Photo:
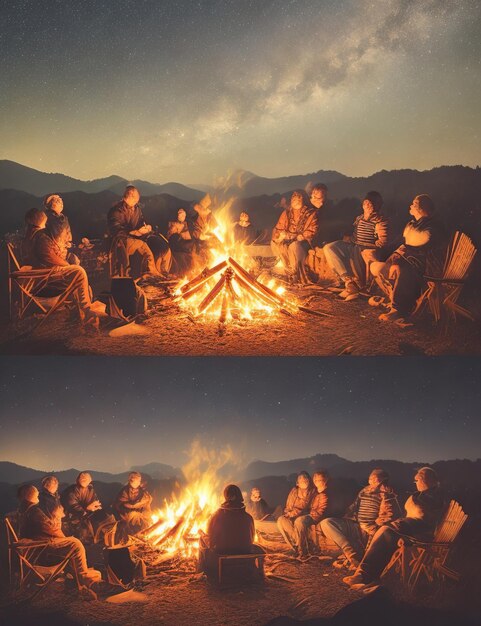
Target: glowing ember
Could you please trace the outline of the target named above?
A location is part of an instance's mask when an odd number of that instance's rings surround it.
[[[228,448],[220,452],[209,451],[201,446],[198,442],[194,442],[190,454],[190,462],[182,469],[187,483],[179,495],[172,495],[170,501],[165,501],[164,506],[153,514],[151,527],[145,531],[144,537],[152,547],[159,551],[158,563],[175,557],[188,558],[197,556],[199,543],[199,535],[201,531],[206,532],[208,521],[213,513],[217,510],[221,502],[221,494],[225,479],[221,479],[218,474],[225,465],[233,460],[232,450]]]

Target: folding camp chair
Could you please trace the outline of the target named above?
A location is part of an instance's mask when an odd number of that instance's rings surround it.
[[[460,315],[474,321],[474,317],[470,311],[457,303],[463,287],[466,282],[469,270],[476,254],[476,249],[471,239],[464,233],[456,231],[448,248],[442,276],[438,277],[425,276],[426,286],[418,300],[414,313],[420,312],[427,303],[436,323],[444,317],[447,321],[456,319],[456,315]]]
[[[44,315],[36,327],[40,326],[49,316],[71,299],[72,295],[78,287],[78,279],[73,278],[60,294],[54,297],[46,298],[41,295],[48,289],[48,285],[54,278],[54,268],[40,269],[35,269],[29,266],[21,266],[16,256],[13,244],[9,242],[7,246],[8,258],[8,279],[10,320],[23,319],[32,305],[37,306]],[[46,299],[51,306],[47,306]]]
[[[429,542],[424,542],[412,537],[406,536],[401,537],[398,542],[398,547],[382,574],[383,575],[393,568],[399,573],[403,582],[412,593],[415,589],[422,575],[432,584],[436,580],[443,582],[447,578],[457,581],[460,577],[459,573],[446,565],[452,546],[467,518],[462,508],[456,501],[452,500],[447,508],[443,518],[436,529],[433,540]],[[410,557],[409,566],[407,562],[409,550]]]
[[[49,566],[39,564],[40,557],[50,545],[49,540],[41,540],[19,539],[10,520],[6,516],[5,521],[7,540],[9,575],[10,588],[17,598],[25,594],[27,599],[31,600],[44,590],[57,578],[62,574],[73,556],[75,549],[71,549],[57,564]],[[77,571],[72,562],[72,567],[78,591],[87,589],[80,584]],[[34,592],[28,595],[31,582],[34,586]]]

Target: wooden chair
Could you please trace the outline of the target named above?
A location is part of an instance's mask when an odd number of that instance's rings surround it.
[[[43,591],[57,578],[62,574],[72,558],[74,551],[74,547],[55,565],[47,566],[39,564],[39,559],[51,542],[47,540],[41,540],[19,539],[10,520],[6,516],[5,521],[7,540],[9,575],[10,588],[15,597],[31,600]],[[72,567],[78,591],[87,590],[80,583],[76,569],[72,561]],[[31,581],[34,586],[34,591],[28,595]]]
[[[460,577],[459,573],[452,569],[446,564],[453,544],[467,518],[462,508],[456,501],[452,500],[447,508],[444,516],[436,529],[433,540],[429,542],[424,542],[412,537],[406,536],[401,537],[398,542],[398,547],[382,574],[384,575],[393,568],[399,573],[404,583],[412,593],[423,575],[432,584],[436,579],[442,582],[447,578],[457,581]],[[409,550],[410,557],[409,566],[407,562]]]
[[[262,552],[256,553],[237,555],[218,555],[218,582],[220,586],[225,582],[226,570],[226,566],[232,565],[234,567],[248,566],[251,562],[255,567],[259,576],[260,580],[264,580],[265,576],[264,567],[264,561],[266,555],[262,547],[258,546]]]
[[[419,313],[427,303],[436,323],[444,318],[448,321],[456,319],[456,315],[460,315],[474,321],[474,317],[470,311],[457,303],[463,287],[466,282],[469,271],[476,253],[476,249],[471,239],[464,233],[456,231],[448,248],[442,276],[438,277],[425,276],[426,286],[418,300],[413,314]]]
[[[78,287],[77,279],[73,278],[60,294],[53,297],[42,297],[48,287],[48,283],[54,278],[54,268],[40,269],[35,269],[29,266],[20,266],[12,243],[7,242],[8,262],[8,279],[10,320],[20,320],[24,318],[28,310],[34,305],[44,314],[37,327],[41,324],[54,312],[69,301]],[[19,299],[15,297],[18,290]]]

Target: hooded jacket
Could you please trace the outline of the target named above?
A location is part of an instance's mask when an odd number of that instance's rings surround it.
[[[243,502],[235,501],[231,502],[224,502],[221,506],[212,516],[209,522],[207,532],[209,539],[209,545],[211,549],[220,554],[241,554],[250,553],[254,541],[255,533],[254,521],[251,515],[246,512]]]
[[[301,489],[296,486],[290,492],[287,498],[286,505],[284,511],[284,515],[289,518],[296,518],[302,515],[306,515],[310,513],[310,508],[312,500],[316,492],[315,488],[312,486],[306,489]]]

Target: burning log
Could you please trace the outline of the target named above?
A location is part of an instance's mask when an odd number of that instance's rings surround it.
[[[184,522],[184,518],[182,515],[171,529],[170,529],[153,542],[153,545],[158,547],[163,544],[169,539],[175,536],[181,527]]]
[[[224,287],[226,280],[225,272],[213,288],[202,301],[198,308],[198,315],[204,312],[213,302],[217,297]]]
[[[143,534],[147,537],[155,532],[155,530],[164,524],[165,520],[161,517],[160,519],[145,530]]]
[[[271,289],[256,280],[230,256],[228,260],[238,276],[240,275],[247,282],[254,288],[258,291],[262,291],[266,295],[277,302],[277,304],[283,307],[288,306],[285,300]]]
[[[298,306],[299,311],[301,311],[308,314],[323,317],[329,317],[331,318],[335,316],[332,314],[316,310],[303,306]]]
[[[236,276],[235,278],[239,285],[248,291],[254,292],[254,295],[261,300],[267,305],[275,308],[279,308],[279,303],[275,300],[260,290],[256,289],[255,285],[253,285],[249,282],[248,282],[240,275],[236,271]]]
[[[204,283],[210,278],[226,267],[227,267],[227,261],[222,261],[222,262],[210,269],[205,268],[201,273],[189,282],[182,286],[181,289],[182,295],[189,291],[195,287]]]

